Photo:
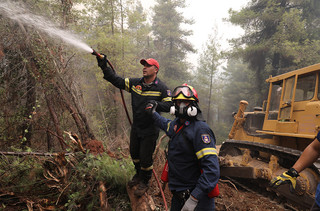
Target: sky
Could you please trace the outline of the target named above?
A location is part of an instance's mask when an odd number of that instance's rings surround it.
[[[205,43],[208,41],[209,35],[214,34],[214,30],[216,30],[220,39],[221,50],[225,50],[231,47],[228,44],[228,39],[235,38],[241,36],[244,32],[240,27],[232,25],[231,23],[225,22],[224,23],[223,18],[228,18],[228,10],[231,8],[238,11],[247,4],[251,0],[225,0],[221,1],[211,0],[186,0],[187,7],[182,10],[186,18],[193,18],[195,22],[189,29],[193,30],[193,35],[188,38],[188,39],[194,46],[197,51],[197,54],[189,54],[188,57],[193,64],[197,65],[199,54],[203,48]],[[140,0],[144,6],[147,10],[155,4],[155,0]]]

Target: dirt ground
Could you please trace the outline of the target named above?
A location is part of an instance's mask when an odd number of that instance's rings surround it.
[[[267,199],[258,194],[239,189],[233,186],[232,183],[226,180],[220,180],[218,184],[219,186],[220,194],[215,200],[216,211],[257,211],[269,211],[274,210],[281,211],[286,209]],[[163,199],[159,193],[155,193],[154,197],[155,203],[158,207],[164,207]],[[171,195],[168,190],[167,186],[165,190],[165,196],[169,208],[170,204]],[[154,189],[159,190],[158,187]]]
[[[281,211],[286,209],[280,206],[275,202],[273,202],[267,198],[262,196],[257,193],[248,192],[242,188],[237,187],[233,182],[226,179],[221,178],[218,183],[220,192],[220,194],[215,200],[216,211],[252,211],[269,211],[274,210]],[[153,175],[151,182],[151,187],[148,192],[152,196],[157,207],[165,208],[164,203],[156,180]],[[156,160],[155,158],[154,168],[159,180],[160,180],[161,175],[165,160],[164,153],[158,152]],[[170,207],[170,200],[172,196],[169,190],[167,184],[164,193],[168,207]]]
[[[220,190],[220,196],[216,198],[215,204],[216,206],[216,210],[223,211],[221,210],[238,211],[242,210],[244,211],[249,210],[258,211],[265,210],[263,211],[276,210],[285,210],[285,209],[272,202],[266,198],[262,197],[262,196],[255,193],[248,192],[244,190],[237,189],[231,185],[232,183],[227,182],[220,180],[219,184]]]

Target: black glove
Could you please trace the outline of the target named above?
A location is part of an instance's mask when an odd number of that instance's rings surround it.
[[[96,57],[97,59],[98,65],[101,69],[105,69],[107,66],[107,56],[103,54],[100,54],[104,57],[102,58],[98,56]]]
[[[153,101],[149,101],[146,106],[145,108],[145,112],[150,115],[152,115],[155,111],[156,113],[156,107],[157,109],[158,103],[156,101],[152,100]]]
[[[271,180],[269,185],[272,187],[276,187],[275,188],[283,184],[285,184],[289,183],[290,185],[290,190],[292,193],[294,188],[295,190],[296,184],[296,179],[299,175],[299,174],[294,168],[290,168],[287,172],[285,172],[280,175],[276,177]]]

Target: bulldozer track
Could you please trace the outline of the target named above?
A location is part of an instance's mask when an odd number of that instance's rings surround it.
[[[302,152],[301,151],[288,148],[284,147],[261,143],[237,140],[227,139],[222,145],[219,152],[219,156],[224,157],[222,156],[228,155],[229,150],[234,148],[243,149],[248,149],[253,152],[263,152],[271,154],[276,156],[280,158],[279,164],[285,168],[289,169],[296,161],[300,156]],[[310,195],[306,196],[303,200],[300,198],[290,199],[285,195],[281,195],[280,193],[273,189],[272,193],[284,197],[287,202],[281,206],[287,207],[287,210],[308,210],[312,204],[314,200]],[[241,180],[233,178],[231,180],[248,191],[253,192],[258,194],[257,191],[252,190],[251,188],[244,184],[239,182]],[[319,175],[320,175],[320,159],[318,159],[313,165],[309,167]],[[307,198],[308,204],[298,204],[302,201]],[[266,190],[271,188],[266,185],[265,186]],[[269,161],[263,160],[259,160],[262,162],[267,162]],[[294,208],[296,205],[299,209]],[[270,192],[269,190],[264,192]],[[294,206],[290,206],[291,203]]]
[[[289,168],[293,165],[293,164],[300,156],[302,152],[301,151],[288,148],[280,146],[278,146],[267,144],[256,142],[243,141],[239,140],[227,139],[222,145],[220,149],[220,153],[222,151],[229,146],[234,147],[242,148],[246,148],[251,150],[264,152],[272,154],[288,161],[292,161],[289,163],[292,165],[288,166],[283,166]],[[320,159],[318,159],[310,168],[314,169],[320,176]]]

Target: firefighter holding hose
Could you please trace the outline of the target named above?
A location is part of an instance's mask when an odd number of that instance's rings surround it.
[[[159,128],[155,125],[151,115],[149,115],[145,112],[145,108],[149,101],[156,101],[158,105],[157,112],[169,112],[172,103],[169,89],[157,76],[159,69],[159,64],[154,58],[145,59],[141,59],[140,62],[143,66],[142,72],[143,76],[142,78],[123,78],[117,75],[108,64],[107,57],[103,55],[101,56],[97,56],[98,66],[102,69],[104,76],[103,78],[112,83],[116,88],[123,89],[131,93],[133,118],[130,136],[130,154],[134,164],[136,172],[131,181],[127,184],[131,188],[138,185],[134,193],[136,196],[141,197],[148,189],[149,180],[151,179],[153,167],[153,161],[152,156],[156,146],[156,142],[159,135]]]
[[[146,112],[152,114],[155,122],[170,138],[168,149],[168,164],[169,168],[168,175],[168,182],[169,188],[173,195],[171,203],[171,211],[181,211],[203,210],[207,211],[214,210],[214,197],[218,191],[214,192],[217,186],[220,175],[219,165],[215,143],[215,137],[213,132],[203,119],[201,113],[198,103],[199,102],[197,93],[195,89],[187,84],[184,84],[174,89],[172,93],[172,100],[174,103],[169,112],[177,117],[172,121],[161,116],[156,112],[158,103],[154,101],[149,103],[146,108]]]

